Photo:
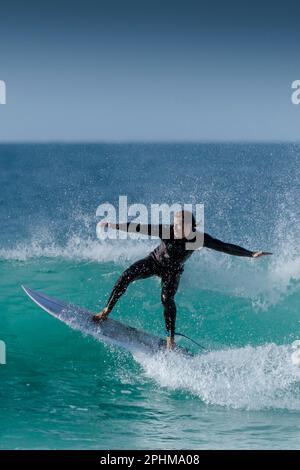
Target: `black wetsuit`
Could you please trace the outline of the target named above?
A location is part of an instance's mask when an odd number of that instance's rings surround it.
[[[191,240],[175,238],[173,225],[169,226],[166,234],[164,230],[167,226],[159,225],[155,226],[135,224],[117,224],[116,229],[136,233],[141,233],[145,235],[159,236],[162,239],[160,245],[153,250],[147,257],[136,262],[123,272],[116,283],[113,289],[107,304],[110,312],[118,300],[125,291],[130,283],[139,279],[144,279],[155,275],[160,277],[162,282],[161,299],[164,309],[164,314],[167,333],[172,336],[175,334],[176,306],[174,298],[179,285],[180,277],[183,271],[185,262],[199,246],[196,244],[194,250],[186,248],[186,244]],[[251,257],[254,253],[237,245],[226,243],[212,237],[208,234],[204,233],[201,239],[201,246],[233,255]]]

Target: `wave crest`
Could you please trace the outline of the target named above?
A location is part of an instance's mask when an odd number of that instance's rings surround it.
[[[300,373],[300,368],[293,359],[295,353],[293,345],[278,346],[272,343],[257,347],[246,346],[242,348],[238,348],[214,351],[189,359],[173,354],[165,354],[161,353],[154,356],[149,356],[141,354],[135,356],[139,363],[143,366],[146,376],[158,382],[160,386],[165,386],[175,390],[183,390],[197,396],[207,404],[224,406],[237,409],[260,410],[269,408],[295,410],[300,410],[300,391],[299,387]]]

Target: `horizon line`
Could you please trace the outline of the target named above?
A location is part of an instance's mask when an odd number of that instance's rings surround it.
[[[125,145],[136,144],[143,145],[170,144],[168,145],[177,144],[230,144],[300,144],[300,140],[285,139],[276,139],[272,140],[270,139],[244,140],[240,139],[232,140],[226,139],[222,140],[200,139],[193,139],[186,140],[182,139],[174,140],[165,140],[167,139],[159,140],[136,139],[104,140],[65,140],[59,139],[57,140],[8,140],[0,141],[0,145]]]

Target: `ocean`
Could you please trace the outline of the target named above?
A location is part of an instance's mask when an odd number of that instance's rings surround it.
[[[5,449],[300,449],[300,355],[297,341],[300,337],[299,173],[300,165],[300,145],[263,143],[141,144],[54,144],[0,145],[0,152],[0,293],[0,339],[6,343],[6,365],[0,365],[0,448]],[[180,345],[191,348],[195,353],[193,359],[161,352],[155,355],[135,354],[99,342],[67,327],[37,307],[20,288],[22,284],[97,312],[105,305],[114,283],[123,270],[158,244],[158,240],[99,240],[96,235],[96,208],[103,203],[118,205],[119,195],[126,195],[129,203],[203,203],[205,210],[205,231],[215,237],[250,249],[272,251],[273,256],[256,259],[235,257],[206,249],[193,254],[186,264],[177,295],[177,330],[193,338],[207,349],[203,352],[183,338],[177,340]],[[165,335],[158,278],[133,283],[112,312],[114,318],[158,335]]]

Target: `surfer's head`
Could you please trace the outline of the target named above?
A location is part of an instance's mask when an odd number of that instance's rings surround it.
[[[196,227],[196,220],[192,212],[186,210],[182,210],[180,211],[175,213],[174,218],[174,234],[176,238],[188,238],[191,233],[195,231]]]

